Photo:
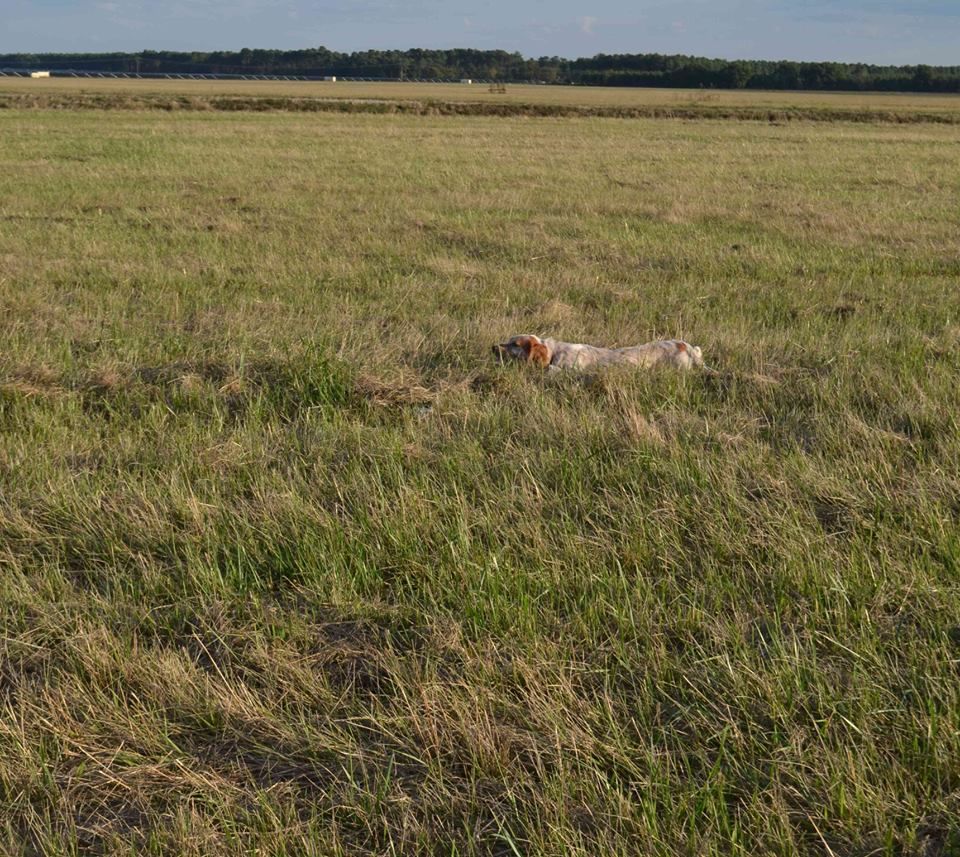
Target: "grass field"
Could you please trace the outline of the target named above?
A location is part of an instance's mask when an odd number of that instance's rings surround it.
[[[6,109],[0,113],[0,852],[12,854],[852,855],[960,854],[960,241],[960,128],[937,124],[759,123],[701,121]],[[716,373],[614,373],[582,378],[490,365],[490,343],[524,331],[613,345],[681,335],[700,346]]]

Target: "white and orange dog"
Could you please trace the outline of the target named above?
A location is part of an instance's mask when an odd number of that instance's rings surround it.
[[[568,343],[546,338],[542,339],[534,335],[522,335],[513,337],[505,343],[493,345],[493,353],[501,363],[511,360],[527,362],[549,369],[588,369],[618,364],[624,364],[645,367],[664,365],[685,369],[704,366],[701,348],[679,340],[660,340],[640,345],[613,349],[593,346],[586,344]]]

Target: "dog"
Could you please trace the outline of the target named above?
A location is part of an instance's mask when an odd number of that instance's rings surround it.
[[[528,334],[513,337],[506,342],[494,345],[492,349],[495,357],[502,363],[513,360],[530,363],[550,370],[567,369],[589,369],[618,364],[623,364],[647,367],[666,365],[681,369],[704,366],[701,348],[680,340],[659,340],[641,345],[612,349],[583,344],[563,342]]]

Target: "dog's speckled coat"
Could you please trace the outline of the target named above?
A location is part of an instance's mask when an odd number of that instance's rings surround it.
[[[500,361],[515,360],[530,362],[551,369],[586,369],[618,364],[626,364],[647,367],[659,365],[668,365],[683,369],[704,365],[701,349],[682,340],[660,340],[640,345],[613,349],[577,343],[568,343],[527,334],[513,337],[506,342],[493,346],[493,351]]]

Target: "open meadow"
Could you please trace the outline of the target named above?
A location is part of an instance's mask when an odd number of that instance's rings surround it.
[[[0,125],[0,852],[13,855],[143,854],[381,855],[957,855],[960,839],[960,125],[937,124],[432,116],[286,112],[2,109]],[[582,377],[492,365],[490,344],[523,331],[614,346],[679,335],[701,346],[715,373],[618,372]]]

